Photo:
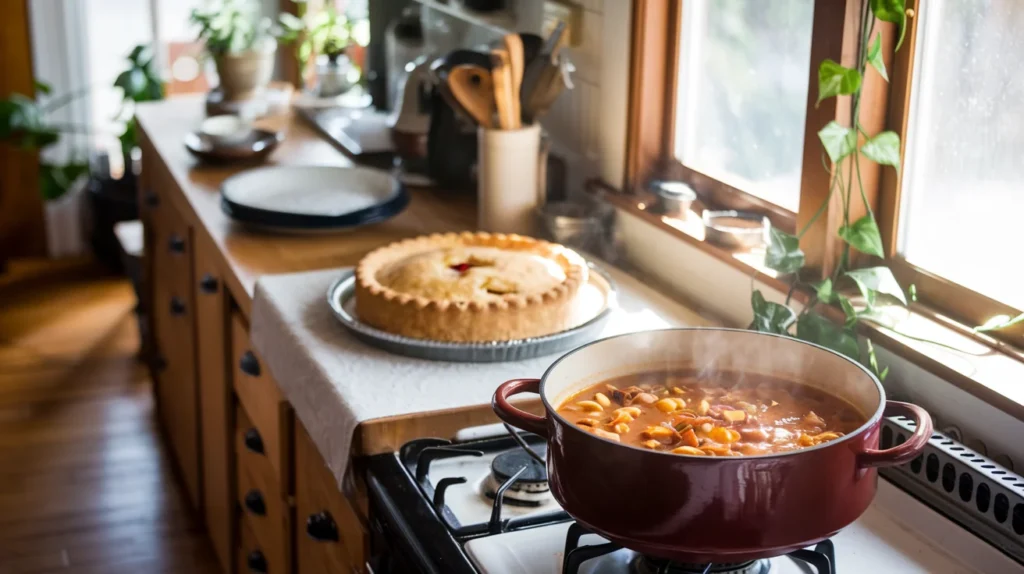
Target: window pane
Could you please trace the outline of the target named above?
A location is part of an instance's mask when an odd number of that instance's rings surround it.
[[[902,253],[910,262],[974,290],[1018,308],[1024,308],[1024,266],[1020,265],[1021,233],[1024,200],[1024,80],[1018,68],[1024,49],[1024,2],[1017,0],[929,0],[923,7],[917,46],[904,186],[901,233]]]
[[[810,58],[813,0],[686,0],[683,4],[675,152],[678,159],[687,166],[795,212],[798,207]]]

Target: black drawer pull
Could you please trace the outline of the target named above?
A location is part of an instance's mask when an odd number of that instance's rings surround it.
[[[169,249],[172,253],[185,253],[185,240],[181,237],[177,235],[171,235],[168,241],[168,245]]]
[[[314,540],[326,542],[339,542],[339,536],[338,527],[330,513],[325,511],[308,516],[306,523],[306,532]]]
[[[264,574],[268,572],[268,566],[267,561],[262,552],[258,550],[254,550],[248,554],[246,560],[249,571],[255,573]]]
[[[259,362],[255,355],[250,351],[245,351],[241,357],[239,365],[242,372],[248,375],[255,377],[260,376],[261,370]]]
[[[217,292],[218,288],[218,280],[213,276],[209,274],[205,274],[200,280],[199,284],[200,288],[203,293],[212,294]]]
[[[175,296],[170,299],[170,314],[177,316],[184,315],[186,311],[186,307],[184,301],[180,298]]]
[[[159,206],[160,202],[159,196],[150,190],[146,190],[144,193],[144,201],[147,206],[153,208]]]
[[[256,454],[264,454],[264,445],[261,436],[256,428],[250,428],[244,432],[244,444],[247,449]]]
[[[266,516],[266,505],[262,495],[258,490],[251,490],[244,496],[244,504],[247,510],[258,516]]]

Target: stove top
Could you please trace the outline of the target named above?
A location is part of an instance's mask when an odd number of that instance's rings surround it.
[[[407,444],[396,454],[371,457],[367,473],[371,504],[371,559],[374,574],[425,572],[443,574],[761,574],[906,573],[1024,573],[1024,565],[1014,559],[1024,546],[1024,481],[1017,496],[1008,489],[1018,485],[1002,477],[1013,475],[991,465],[991,461],[937,433],[924,454],[917,460],[880,477],[875,503],[855,522],[825,543],[784,556],[740,564],[676,564],[642,556],[584,530],[551,498],[544,466],[536,460],[544,456],[544,441],[531,435],[505,435],[481,439],[478,435],[505,431],[499,424],[493,430],[474,429],[471,440],[420,439]],[[979,469],[996,473],[999,490],[992,505],[963,498],[967,469],[958,467],[960,489],[949,489],[948,481],[931,480],[927,468],[938,460],[944,476],[954,462],[961,465],[976,461]],[[899,417],[884,422],[883,443],[899,441],[907,429]],[[937,504],[933,492],[951,493],[958,507]],[[932,509],[921,500],[927,500],[943,512]]]

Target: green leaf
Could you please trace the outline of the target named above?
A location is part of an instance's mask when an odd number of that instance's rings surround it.
[[[871,138],[862,146],[860,151],[869,159],[879,164],[893,166],[898,172],[900,168],[900,140],[898,134],[892,131],[884,131]]]
[[[854,94],[860,87],[862,80],[861,74],[858,70],[845,67],[830,59],[826,59],[820,64],[818,74],[818,98],[816,106],[823,100],[833,96]]]
[[[34,87],[36,91],[44,95],[50,95],[52,92],[52,86],[44,81],[34,80]]]
[[[884,80],[888,82],[889,80],[883,59],[881,55],[881,33],[876,34],[874,42],[870,44],[867,55],[867,60],[870,65],[875,68]]]
[[[908,290],[909,298],[911,302],[917,302],[917,291],[916,284],[909,284]]]
[[[1024,312],[1012,318],[1008,315],[998,315],[991,318],[982,325],[978,326],[973,329],[976,332],[982,332],[999,330],[1004,329],[1022,322],[1024,322]]]
[[[871,10],[878,19],[887,22],[895,23],[898,25],[899,35],[896,50],[900,48],[904,39],[906,24],[906,17],[905,0],[870,0],[870,6]]]
[[[874,304],[877,294],[884,294],[899,300],[902,304],[907,305],[906,298],[898,282],[888,267],[879,266],[870,268],[850,270],[844,274],[851,278],[856,284],[870,306]]]
[[[837,296],[841,307],[844,312],[846,318],[845,323],[845,327],[852,327],[857,321],[858,315],[850,299],[840,294]]]
[[[819,138],[822,143],[825,150],[832,162],[836,163],[853,152],[856,148],[857,136],[855,131],[847,127],[842,126],[833,120],[821,129],[818,133]]]
[[[796,320],[796,313],[784,305],[773,302],[766,301],[759,290],[754,290],[751,297],[751,303],[754,315],[753,321],[748,328],[755,331],[779,334],[788,334],[788,329]]]
[[[802,340],[820,345],[840,353],[855,360],[859,360],[860,351],[856,336],[853,331],[848,328],[838,326],[826,318],[815,313],[806,313],[797,320],[797,337]]]
[[[849,244],[861,252],[878,257],[884,257],[882,242],[879,229],[876,222],[872,216],[869,214],[862,217],[849,226],[843,225],[838,231],[838,235]]]
[[[799,239],[795,236],[784,232],[772,226],[769,231],[770,241],[766,251],[765,265],[769,268],[784,274],[794,273],[804,266],[805,256],[799,247]]]
[[[279,23],[284,29],[293,32],[299,32],[305,29],[305,24],[303,20],[292,14],[285,12],[279,15]]]
[[[834,295],[832,282],[830,278],[826,278],[825,280],[815,286],[818,299],[825,303],[831,303]]]

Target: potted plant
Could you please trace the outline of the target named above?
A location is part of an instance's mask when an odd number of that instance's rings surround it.
[[[271,20],[260,15],[261,3],[256,0],[221,0],[193,10],[190,17],[191,22],[200,27],[198,38],[204,42],[207,51],[214,60],[222,92],[226,100],[245,100],[261,92],[269,83],[272,77],[277,43],[271,32]]]
[[[282,31],[280,37],[282,42],[296,42],[295,52],[300,72],[300,82],[304,82],[304,73],[311,58],[315,55],[323,58],[317,70],[317,95],[321,97],[333,97],[346,93],[358,80],[359,74],[348,58],[347,51],[353,41],[353,22],[344,15],[337,12],[333,5],[327,7],[310,17],[305,15],[305,2],[296,1],[299,7],[299,16],[283,12],[279,17],[279,23]]]
[[[51,256],[75,255],[83,250],[82,221],[81,189],[88,171],[88,164],[83,153],[72,150],[65,161],[56,160],[53,154],[42,155],[43,150],[52,149],[59,141],[63,133],[87,133],[85,127],[54,122],[48,116],[86,92],[73,92],[61,96],[48,98],[43,105],[27,95],[17,93],[0,100],[0,143],[40,153],[38,187],[45,201],[47,241]],[[37,81],[35,85],[36,91],[44,96],[51,96],[50,85]]]

